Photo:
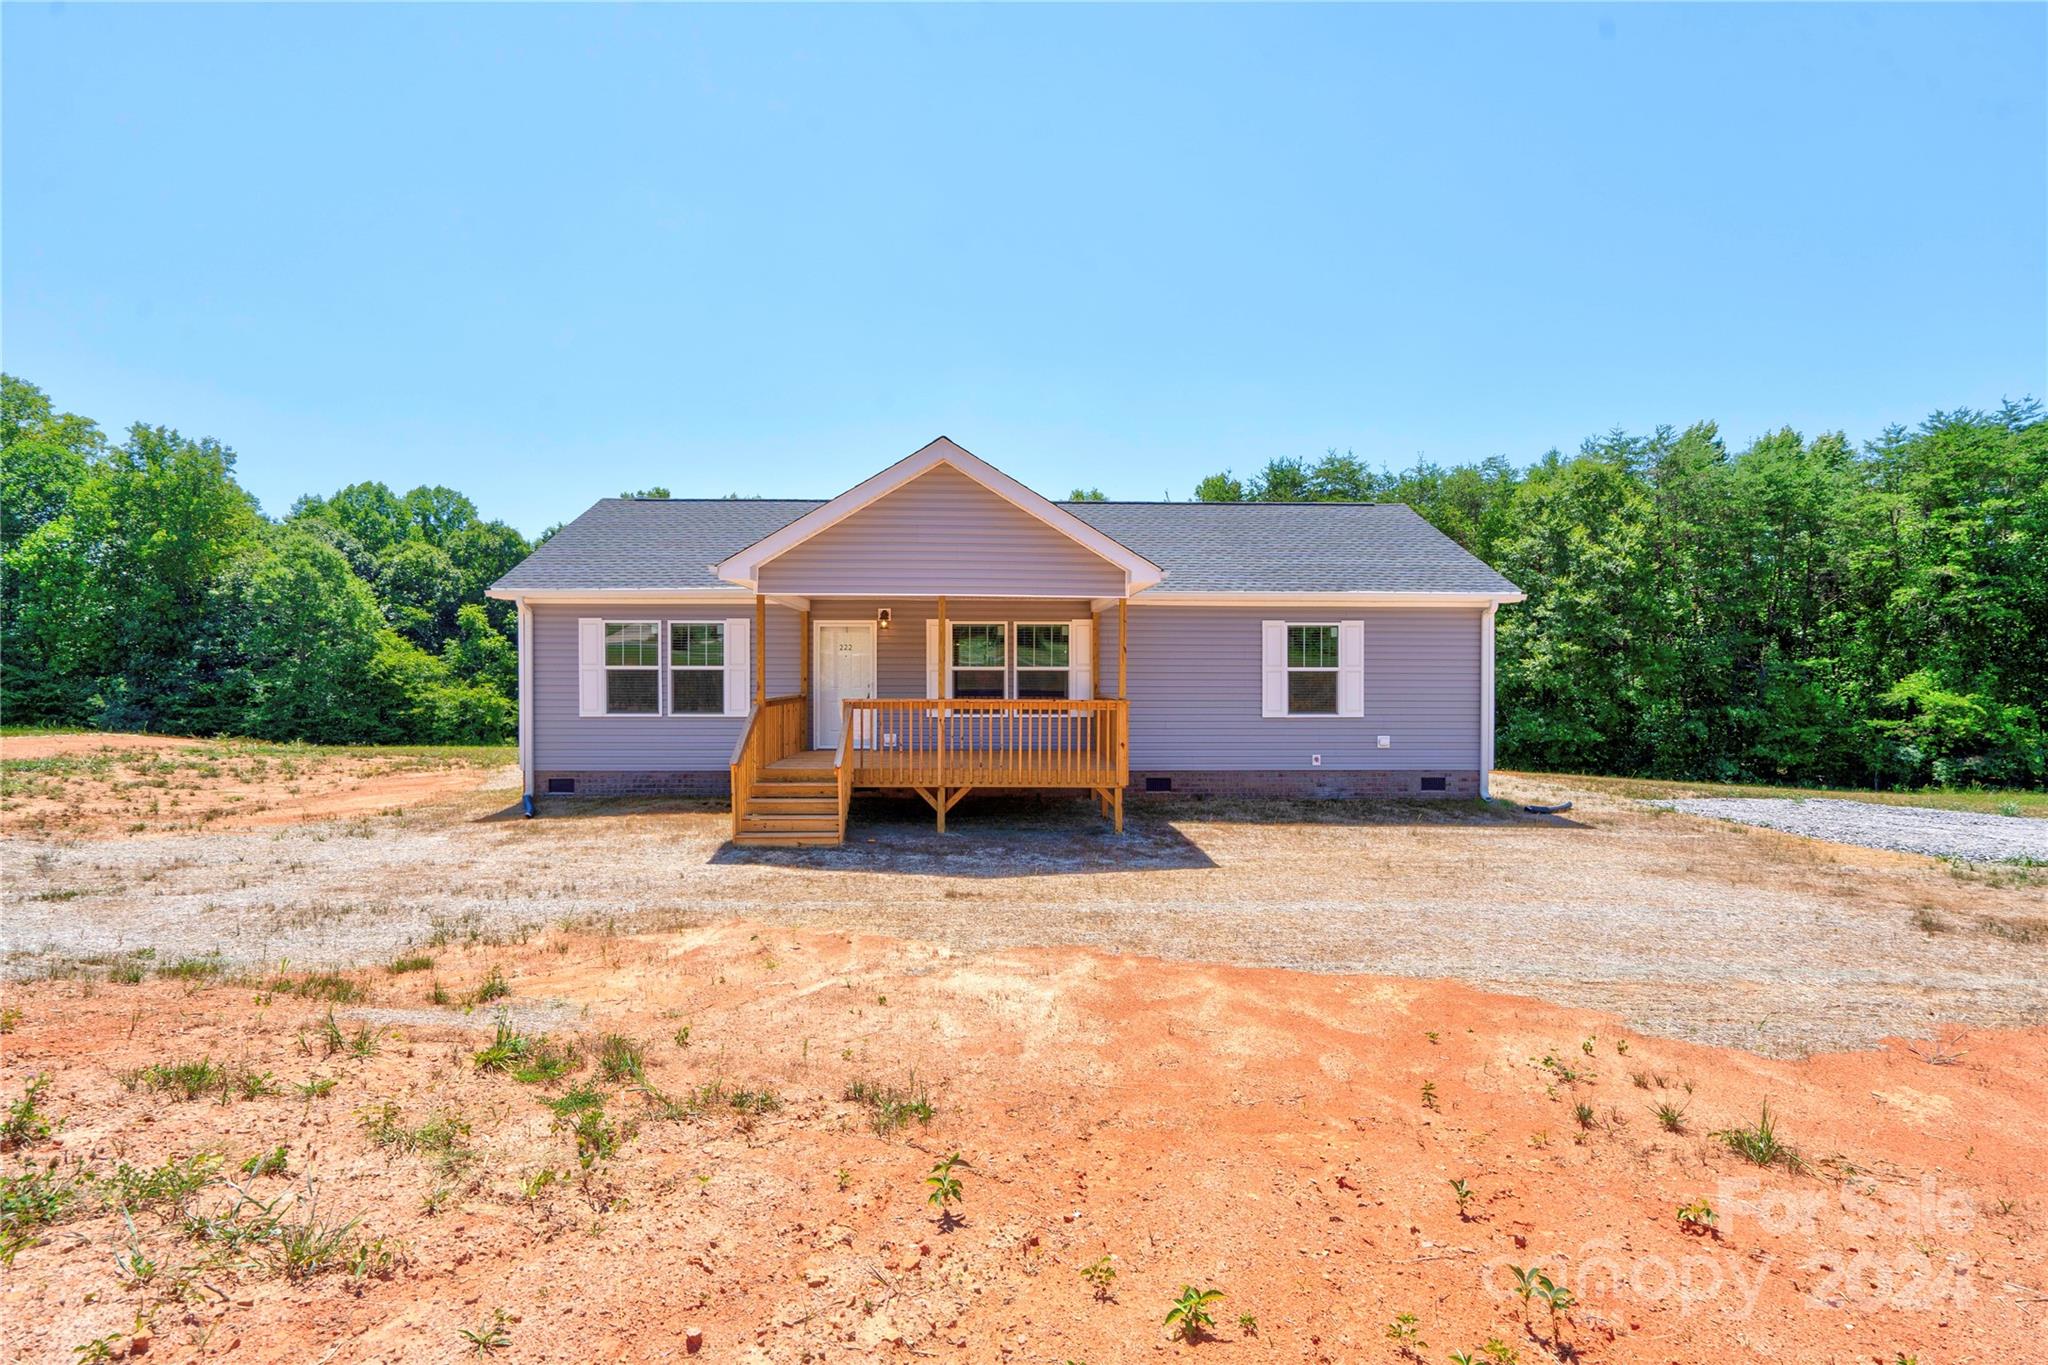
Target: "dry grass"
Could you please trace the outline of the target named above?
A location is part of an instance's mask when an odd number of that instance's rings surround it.
[[[336,813],[352,794],[375,786],[401,800],[399,779],[418,779],[500,767],[517,760],[513,748],[496,746],[322,746],[235,739],[185,739],[162,736],[41,731],[12,733],[0,739],[0,824],[13,833],[136,833],[199,829],[218,824],[268,823],[299,810],[318,815]]]

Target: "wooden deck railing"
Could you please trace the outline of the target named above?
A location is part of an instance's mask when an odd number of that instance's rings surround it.
[[[762,771],[771,763],[803,751],[808,743],[808,698],[796,694],[769,698],[756,706],[734,750],[730,766],[731,798],[734,837],[741,833],[747,797]]]
[[[919,788],[1010,787],[1121,788],[1128,779],[1127,703],[1121,700],[878,699],[843,702],[842,768],[850,766],[853,785]]]
[[[849,718],[843,715],[840,740],[835,761],[840,828],[843,834],[847,823],[853,791],[854,765],[852,761],[854,730]]]

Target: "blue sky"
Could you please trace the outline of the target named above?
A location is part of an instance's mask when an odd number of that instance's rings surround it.
[[[662,482],[679,494],[827,495],[943,432],[1048,493],[1091,483],[1118,497],[1186,496],[1201,473],[1347,446],[1375,463],[1533,457],[1601,430],[1715,418],[1736,442],[1782,424],[1865,437],[1935,409],[2048,391],[2048,6],[939,7],[207,7],[8,4],[0,11],[4,112],[0,360],[111,429],[141,418],[228,441],[268,511],[358,478],[451,484],[530,533],[618,490]]]

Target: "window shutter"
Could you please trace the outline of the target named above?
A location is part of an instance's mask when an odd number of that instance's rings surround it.
[[[1339,623],[1338,714],[1342,717],[1364,717],[1364,679],[1363,675],[1364,625],[1363,620],[1346,620]]]
[[[578,618],[578,715],[584,717],[606,715],[606,684],[604,662],[604,621],[600,618]]]
[[[1094,698],[1092,669],[1094,660],[1093,619],[1083,618],[1069,622],[1069,672],[1070,699],[1085,700]]]
[[[1286,627],[1285,621],[1267,620],[1261,622],[1261,646],[1262,716],[1270,718],[1287,716]]]
[[[940,697],[941,662],[942,658],[939,635],[939,623],[935,617],[925,620],[925,683],[927,700]]]
[[[751,618],[742,617],[725,619],[723,646],[724,654],[725,714],[730,715],[746,715],[749,711],[753,693],[752,667]]]

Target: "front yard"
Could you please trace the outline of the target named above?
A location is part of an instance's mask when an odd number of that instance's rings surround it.
[[[722,803],[544,801],[542,819],[518,819],[516,777],[488,755],[316,751],[288,776],[270,754],[270,780],[241,788],[258,814],[229,811],[203,824],[136,813],[142,802],[194,804],[219,785],[188,767],[161,774],[168,784],[114,786],[101,774],[38,795],[45,809],[83,811],[64,820],[7,821],[6,966],[17,977],[144,948],[170,958],[217,952],[235,964],[378,962],[432,937],[505,940],[551,924],[684,925],[740,916],[806,928],[891,934],[965,950],[1067,944],[1161,957],[1456,980],[1617,1013],[1646,1031],[1779,1052],[1870,1044],[1943,1018],[1982,1028],[2048,1019],[2048,899],[2041,869],[1972,866],[1827,843],[1660,810],[1582,779],[1503,777],[1499,789],[1514,799],[1578,800],[1563,817],[1524,816],[1510,805],[1131,803],[1131,833],[1113,837],[1085,801],[1012,804],[969,798],[940,837],[921,803],[861,798],[844,849],[737,851]],[[150,765],[225,761],[149,753]]]
[[[50,819],[6,828],[6,986],[0,1041],[0,1358],[311,1360],[970,1360],[1234,1359],[1542,1362],[1729,1359],[2012,1360],[2033,1350],[2047,1284],[2048,928],[2035,869],[1951,865],[1690,817],[1558,778],[1508,780],[1511,795],[1578,800],[1558,818],[1476,805],[1144,805],[1119,840],[1088,804],[965,803],[942,838],[921,806],[863,801],[845,849],[743,853],[714,803],[557,802],[529,822],[492,755],[264,755],[203,751],[36,771]],[[1170,1341],[1160,1319],[1186,1286],[1223,1292],[1196,1343]],[[185,819],[223,773],[263,812]],[[1515,1294],[1517,1267],[1556,1287],[1555,1308]],[[180,817],[154,823],[128,804],[175,798]]]

